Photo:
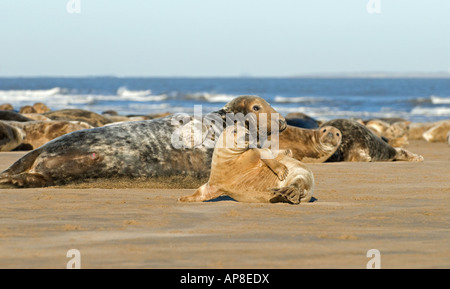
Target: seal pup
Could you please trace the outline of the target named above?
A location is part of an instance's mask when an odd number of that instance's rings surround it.
[[[290,149],[292,152],[292,157],[304,163],[322,163],[329,159],[337,150],[341,144],[342,134],[338,129],[330,126],[326,126],[319,129],[304,129],[288,125],[287,128],[278,136],[279,143],[278,147],[281,149]]]
[[[200,129],[205,132],[194,146],[175,148],[172,143],[173,134],[190,123],[177,120],[176,116],[167,116],[153,120],[129,122],[77,131],[61,136],[30,152],[21,158],[0,174],[0,184],[22,187],[39,187],[63,184],[89,179],[102,178],[127,177],[131,178],[165,176],[180,176],[207,177],[210,171],[210,167],[214,146],[206,146],[202,138],[213,131],[223,131],[223,122],[211,122],[208,127],[200,124]],[[278,114],[264,99],[254,96],[242,96],[233,100],[222,109],[216,112],[219,117],[225,117],[228,112],[238,112],[247,113],[253,110],[257,113]],[[187,116],[187,121],[202,123],[202,119],[198,120],[193,117]],[[279,120],[286,126],[284,118],[280,115]],[[191,143],[190,137],[186,142]]]
[[[423,157],[419,155],[410,152],[402,148],[394,148],[377,136],[365,126],[355,121],[344,119],[337,119],[326,122],[321,127],[330,126],[339,129],[342,133],[342,139],[341,144],[336,152],[328,161],[358,161],[363,162],[386,161],[414,161],[419,162],[423,161]]]
[[[216,143],[212,159],[210,177],[208,182],[195,191],[193,195],[181,197],[179,200],[183,202],[199,202],[214,199],[222,195],[227,195],[240,202],[257,202],[268,203],[285,202],[295,204],[309,201],[312,197],[314,186],[314,180],[313,173],[299,161],[289,156],[290,150],[283,151],[274,158],[270,149],[250,148],[249,135],[247,128],[241,129],[237,126],[228,126],[222,133]]]
[[[23,140],[25,136],[25,133],[20,129],[10,125],[4,121],[0,121],[0,151],[10,151],[14,149],[23,143]]]

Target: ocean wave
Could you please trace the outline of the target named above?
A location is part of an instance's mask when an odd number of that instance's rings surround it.
[[[275,96],[274,101],[278,103],[310,103],[323,101],[327,100],[327,99],[319,97],[307,96],[291,97]]]
[[[45,98],[53,96],[58,94],[62,92],[62,89],[58,87],[55,87],[50,89],[44,90],[0,90],[0,101],[10,101],[12,100],[17,101],[21,101],[36,100],[36,98]]]
[[[165,94],[157,95],[152,95],[152,91],[150,89],[144,90],[129,90],[125,87],[120,87],[117,91],[117,96],[118,96],[122,99],[126,100],[143,102],[148,101],[162,101],[167,99],[169,97]]]
[[[450,97],[443,97],[432,95],[431,97],[430,95],[431,102],[434,104],[450,104]]]
[[[421,107],[420,106],[412,109],[411,114],[414,115],[436,116],[449,116],[450,118],[450,107],[437,107],[429,108]]]
[[[222,94],[211,93],[205,92],[199,92],[197,93],[188,93],[183,95],[183,98],[187,100],[194,100],[210,102],[224,102],[226,103],[230,101],[236,97],[236,95]]]
[[[341,118],[358,118],[365,119],[378,118],[401,117],[406,119],[410,119],[410,114],[406,112],[400,111],[380,111],[376,112],[362,111],[357,111],[341,110],[335,107],[309,107],[305,106],[295,107],[281,107],[274,105],[274,108],[280,113],[285,116],[289,113],[298,112],[304,113],[309,116],[316,119],[328,121],[329,120]]]

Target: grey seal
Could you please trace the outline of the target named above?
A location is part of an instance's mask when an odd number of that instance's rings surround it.
[[[77,131],[61,136],[30,152],[21,158],[0,174],[0,184],[22,187],[39,187],[64,184],[89,179],[123,177],[132,178],[164,176],[177,176],[182,175],[200,177],[209,175],[211,159],[214,146],[209,146],[203,142],[203,132],[214,134],[223,129],[223,122],[210,122],[209,127],[202,124],[202,120],[191,116],[178,120],[176,116],[168,116],[152,120],[129,122]],[[229,112],[247,114],[251,111],[257,113],[277,113],[264,99],[253,96],[242,96],[233,100],[214,114],[220,117],[225,117]],[[175,131],[191,130],[191,123],[200,123],[200,139],[190,137],[180,140],[187,146],[174,147],[174,135]],[[280,115],[280,120],[286,126],[284,119]],[[199,127],[194,125],[194,129]]]
[[[342,134],[342,140],[340,145],[336,152],[328,161],[359,161],[363,162],[384,161],[414,161],[419,162],[423,161],[423,157],[408,151],[402,148],[395,148],[390,145],[377,136],[369,129],[365,126],[355,121],[344,119],[336,119],[324,123],[321,127],[331,126],[340,130]]]

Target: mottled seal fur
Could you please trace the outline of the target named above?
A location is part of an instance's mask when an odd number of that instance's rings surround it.
[[[24,122],[28,121],[32,121],[32,119],[26,117],[21,114],[17,113],[18,112],[4,110],[0,110],[0,120],[15,121]]]
[[[198,177],[209,175],[211,159],[214,146],[210,147],[201,142],[194,147],[184,147],[175,149],[172,144],[172,137],[174,132],[184,127],[186,123],[174,121],[174,115],[153,120],[130,122],[84,130],[76,131],[57,138],[30,152],[17,161],[0,175],[0,184],[11,185],[22,187],[39,187],[53,185],[65,184],[90,178],[103,178],[126,177],[131,178],[165,176],[178,176],[182,175]],[[222,116],[229,112],[239,112],[246,113],[258,107],[259,111],[268,113],[277,112],[262,98],[251,96],[244,96],[233,100],[216,113]],[[217,124],[211,123],[212,131],[218,131]],[[192,117],[188,117],[191,122],[202,122]]]
[[[445,120],[447,121],[440,121],[438,122],[422,134],[422,136],[426,141],[431,142],[445,142],[447,138],[447,135],[450,130],[450,120]]]
[[[383,139],[387,141],[391,146],[396,147],[404,147],[409,145],[408,137],[409,127],[410,122],[402,120],[389,122],[379,119],[374,119],[367,122],[366,125],[374,134]]]
[[[0,151],[10,151],[14,149],[23,143],[23,140],[25,136],[25,133],[20,129],[16,127],[10,125],[6,122],[2,121],[0,121]]]
[[[96,113],[84,110],[78,109],[64,109],[62,110],[52,111],[42,114],[52,120],[73,121],[80,121],[85,122],[89,124],[94,127],[100,127],[105,125],[111,122],[110,120],[103,116]]]
[[[287,125],[289,126],[279,135],[279,149],[291,149],[293,158],[294,158],[305,163],[321,163],[326,161],[334,154],[341,144],[342,134],[338,129],[330,126],[325,126],[319,129],[304,129]]]
[[[9,121],[8,124],[21,130],[25,133],[22,143],[28,150],[37,148],[54,139],[65,134],[84,129],[91,128],[91,126],[85,123],[80,122],[58,121],[41,121],[19,122],[15,122]]]
[[[270,149],[249,148],[248,131],[230,126],[223,131],[218,140],[212,157],[211,172],[208,182],[195,191],[193,195],[182,197],[178,200],[185,202],[199,202],[214,199],[222,195],[227,195],[240,202],[259,202],[266,203],[285,202],[295,204],[311,200],[314,187],[314,180],[313,173],[299,161],[289,156],[289,150],[280,153],[274,159]],[[225,145],[230,138],[233,142],[233,146]],[[245,144],[239,148],[239,142]],[[266,159],[263,155],[272,157]]]
[[[14,107],[10,104],[8,103],[4,103],[6,104],[1,104],[0,106],[0,110],[13,111],[14,111]]]
[[[359,161],[363,162],[380,161],[423,161],[423,157],[401,148],[394,148],[377,136],[365,126],[355,121],[344,119],[336,119],[325,123],[321,126],[331,126],[339,129],[342,133],[342,142],[336,152],[328,161]]]

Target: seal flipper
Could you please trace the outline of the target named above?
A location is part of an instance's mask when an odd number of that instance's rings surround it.
[[[35,173],[26,173],[32,167],[35,162],[37,158],[41,153],[41,149],[37,149],[30,152],[21,158],[0,174],[0,185],[8,186],[21,187],[38,187],[47,186],[48,182],[43,175]]]
[[[36,173],[22,173],[20,174],[11,176],[4,179],[2,177],[0,180],[0,185],[12,186],[17,187],[33,188],[36,187],[43,187],[51,185],[48,181],[43,175]]]
[[[298,188],[292,185],[290,186],[280,188],[276,188],[271,190],[274,195],[274,197],[270,199],[270,203],[276,203],[281,202],[295,204],[299,204],[300,202],[301,196],[302,194]]]
[[[394,158],[394,161],[402,161],[419,162],[423,162],[424,160],[423,156],[410,152],[402,148],[395,148],[396,152],[396,154]]]
[[[193,195],[180,197],[178,200],[182,202],[200,202],[214,199],[222,195],[222,191],[218,189],[214,186],[209,185],[209,183],[207,183],[203,185],[198,189],[197,189]]]

